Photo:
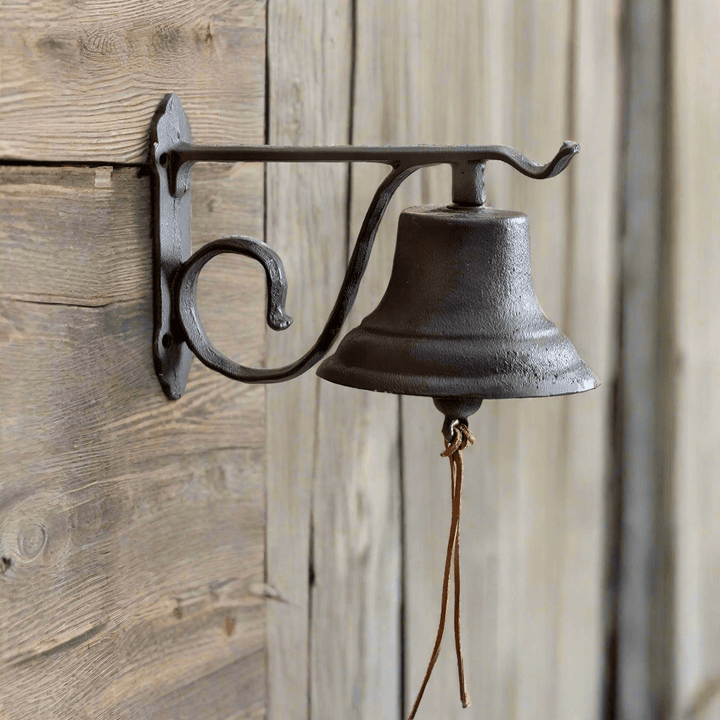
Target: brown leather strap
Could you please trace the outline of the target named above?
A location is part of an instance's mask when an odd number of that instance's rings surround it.
[[[446,449],[441,455],[450,459],[451,478],[452,516],[447,548],[443,583],[440,619],[434,647],[423,681],[408,719],[414,719],[439,654],[448,609],[450,570],[454,563],[454,621],[456,653],[457,657],[460,698],[464,709],[470,705],[465,683],[460,627],[460,563],[459,546],[462,484],[463,478],[463,463],[462,452],[468,444],[474,444],[475,440],[467,426],[458,422],[454,424],[455,433],[451,442],[445,441]]]

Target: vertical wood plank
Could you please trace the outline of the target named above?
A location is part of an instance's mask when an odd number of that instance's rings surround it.
[[[321,388],[324,413],[320,420],[321,451],[313,507],[315,584],[313,589],[311,639],[312,719],[395,717],[398,709],[401,666],[399,502],[396,401],[378,405],[359,391],[349,388],[327,389]]]
[[[621,411],[623,428],[622,447],[622,489],[620,533],[621,547],[618,598],[618,664],[616,713],[630,720],[648,720],[665,716],[669,683],[660,666],[662,655],[670,637],[670,629],[663,624],[662,611],[668,587],[665,571],[665,521],[662,516],[662,501],[666,479],[661,462],[663,397],[661,357],[660,300],[665,291],[661,263],[663,253],[666,195],[662,194],[666,173],[664,148],[666,85],[665,73],[667,2],[638,0],[626,6],[626,121],[623,151],[622,317]]]
[[[331,510],[336,503],[342,507],[347,467],[353,467],[348,451],[351,441],[334,427],[320,426],[338,413],[331,399],[322,394],[314,371],[292,382],[267,388],[268,456],[267,578],[277,599],[268,603],[269,717],[273,720],[309,720],[316,717],[341,716],[349,708],[343,674],[358,649],[345,636],[346,626],[356,618],[356,608],[332,604],[344,591],[348,568],[333,561],[334,546],[347,541],[344,527],[336,528]],[[346,257],[347,167],[337,165],[268,165],[266,168],[266,240],[283,258],[289,282],[287,310],[296,319],[292,328],[281,335],[268,335],[268,365],[284,364],[300,356],[317,338],[331,309],[344,272]],[[268,142],[272,144],[343,144],[348,142],[351,50],[351,4],[346,0],[319,4],[300,0],[271,2],[268,6]],[[321,615],[319,608],[329,608],[329,614]]]
[[[501,608],[507,600],[514,604],[515,618],[500,615],[499,639],[505,673],[503,683],[511,682],[513,689],[504,699],[506,713],[512,711],[520,718],[556,715],[561,678],[557,675],[558,643],[562,621],[560,587],[563,571],[562,554],[565,529],[563,520],[567,483],[564,467],[565,398],[548,398],[530,402],[513,401],[514,408],[498,412],[513,412],[513,428],[505,429],[512,437],[500,439],[491,452],[514,454],[517,462],[513,473],[492,478],[488,482],[515,484],[514,506],[507,515],[499,517],[499,592],[496,601]],[[569,93],[571,2],[557,0],[542,6],[522,1],[513,5],[514,78],[508,89],[513,110],[511,143],[535,158],[546,154],[549,145],[556,146],[558,137],[568,137],[571,100]],[[510,206],[528,213],[532,242],[532,269],[536,292],[546,314],[564,330],[567,286],[569,191],[571,169],[554,183],[529,183],[515,173],[510,182]],[[490,666],[493,658],[485,656],[484,668]],[[573,402],[587,402],[586,398],[576,397]]]
[[[598,147],[588,160],[582,153],[566,177],[547,183],[532,183],[492,164],[488,167],[489,203],[529,212],[533,242],[533,274],[541,304],[609,383],[593,397],[488,403],[472,421],[479,443],[468,452],[463,527],[463,591],[466,669],[478,717],[587,716],[597,710],[600,657],[604,456],[609,444],[606,422],[610,399],[612,364],[608,358],[612,324],[612,226],[613,166]],[[508,142],[541,162],[576,128],[578,140],[590,148],[616,140],[614,104],[617,35],[616,6],[584,5],[577,10],[587,27],[583,49],[571,48],[572,4],[558,1],[541,9],[529,3],[429,3],[400,1],[377,8],[367,1],[358,4],[358,25],[376,23],[372,52],[358,51],[358,76],[379,77],[383,67],[394,67],[394,92],[376,91],[378,142]],[[426,399],[402,398],[405,569],[406,707],[412,702],[429,657],[437,621],[445,539],[450,516],[447,463],[441,459],[440,416]],[[461,718],[452,642],[446,641],[420,714]],[[434,202],[449,201],[449,172],[434,170],[423,173],[420,193],[410,185],[403,200]],[[574,335],[587,319],[586,312],[596,316],[602,338],[597,345],[592,334]],[[571,214],[569,205],[589,190],[599,195],[598,209],[590,211],[593,194]],[[589,167],[575,186],[569,177],[585,161]],[[588,213],[599,219],[594,231],[586,232]],[[594,91],[590,112],[576,112]],[[572,425],[584,417],[582,436]],[[392,42],[383,41],[383,30],[393,34]],[[588,77],[605,81],[590,88]],[[574,51],[580,69],[571,70]],[[584,644],[575,634],[583,626]],[[588,235],[597,243],[586,249]]]
[[[617,192],[620,133],[620,0],[575,0],[574,11],[570,135],[581,143],[582,150],[570,174],[569,223],[565,330],[584,359],[603,381],[600,389],[565,401],[564,455],[565,491],[561,500],[564,529],[561,560],[558,654],[556,670],[558,679],[557,718],[605,718],[608,675],[614,671],[606,664],[607,600],[607,546],[618,543],[610,517],[610,479],[615,455],[612,432],[615,389],[617,385],[617,300],[619,281],[617,242],[618,211]]]
[[[720,69],[720,16],[716,2],[700,0],[690,3],[672,2],[672,108],[671,123],[673,162],[673,193],[669,211],[672,222],[672,328],[674,345],[671,369],[674,380],[675,403],[674,454],[672,467],[675,539],[674,547],[676,573],[674,597],[675,627],[675,705],[673,717],[703,720],[720,716],[720,510],[720,446],[718,440],[720,409],[720,323],[717,310],[720,299],[720,248],[719,239],[720,207],[717,201],[720,173],[717,157],[720,152],[720,97],[717,80]]]
[[[332,511],[336,527],[345,531],[347,540],[336,539],[335,556],[347,558],[337,568],[346,567],[345,588],[334,602],[344,611],[347,630],[341,630],[342,613],[335,617],[335,638],[348,638],[353,652],[337,707],[343,717],[357,718],[396,717],[400,710],[402,678],[400,462],[398,397],[325,384],[321,388],[337,409],[327,420],[327,435],[339,433],[348,447],[338,457],[336,474],[344,479],[344,491],[336,494],[343,504]],[[412,14],[390,2],[355,2],[355,47],[352,144],[359,145],[407,141],[416,117],[413,95],[404,87],[413,57],[412,47],[420,38],[413,30]],[[391,268],[398,209],[407,190],[401,189],[384,219],[347,329],[356,326],[378,303],[386,287]],[[353,245],[369,203],[388,168],[357,164],[352,167],[349,241]],[[336,717],[328,707],[321,717],[330,719]]]

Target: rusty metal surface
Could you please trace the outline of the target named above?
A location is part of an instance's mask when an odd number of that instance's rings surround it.
[[[396,251],[390,283],[378,307],[342,340],[335,354],[325,360],[318,370],[318,376],[333,382],[369,390],[443,398],[448,396],[487,399],[535,397],[583,392],[598,386],[598,380],[577,354],[572,344],[542,312],[532,286],[528,221],[523,213],[480,207],[425,206],[406,209],[400,216]]]
[[[186,342],[190,348],[206,365],[219,372],[236,379],[238,374],[244,373],[246,382],[250,382],[253,372],[264,377],[265,371],[261,369],[247,368],[236,369],[238,365],[227,358],[212,345],[202,325],[197,308],[196,293],[199,275],[205,264],[218,255],[227,253],[242,255],[258,261],[265,269],[268,292],[267,297],[266,322],[271,329],[278,331],[288,328],[293,319],[286,315],[284,308],[287,292],[287,283],[282,263],[278,255],[265,244],[250,237],[229,237],[207,243],[179,268],[175,283],[176,312],[178,321],[184,332]]]
[[[180,142],[191,143],[190,126],[177,96],[169,95],[164,98],[155,114],[151,130],[150,154],[149,163],[154,170],[153,187],[154,200],[153,205],[154,240],[153,254],[154,274],[154,318],[153,355],[156,373],[163,390],[169,399],[178,399],[184,391],[192,359],[192,353],[186,344],[181,340],[173,319],[172,305],[174,277],[181,264],[191,255],[190,216],[191,218],[190,193],[176,197],[170,192],[168,168],[169,152]]]

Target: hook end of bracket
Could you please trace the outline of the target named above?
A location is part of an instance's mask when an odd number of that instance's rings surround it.
[[[569,164],[575,155],[580,152],[580,144],[572,141],[565,141],[562,145],[555,157],[551,163],[552,168],[549,177],[554,177],[561,173]]]

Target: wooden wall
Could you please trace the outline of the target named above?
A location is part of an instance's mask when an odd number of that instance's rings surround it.
[[[720,265],[717,203],[711,197],[720,180],[715,156],[720,148],[720,96],[716,80],[720,59],[717,41],[720,19],[716,3],[699,0],[690,3],[636,0],[627,4],[623,20],[624,40],[625,111],[622,166],[619,181],[621,207],[619,228],[622,251],[620,362],[617,427],[620,494],[615,557],[618,563],[617,594],[615,717],[631,720],[670,718],[701,720],[720,717],[720,570],[718,544],[720,440],[716,413],[720,388],[717,314]]]
[[[145,162],[150,118],[164,92],[180,95],[198,142],[287,144],[506,143],[544,163],[566,138],[579,141],[583,150],[559,179],[537,182],[489,163],[488,203],[530,215],[534,284],[541,304],[604,383],[594,392],[561,399],[487,402],[471,422],[478,442],[466,455],[463,527],[463,622],[466,673],[473,706],[461,710],[449,635],[417,718],[697,720],[720,718],[719,452],[718,210],[720,19],[715,0],[368,0],[221,0],[88,2],[15,2],[0,9],[0,718],[260,718],[295,720],[402,718],[407,715],[430,655],[438,615],[443,557],[450,514],[447,461],[441,458],[440,416],[429,400],[378,395],[322,383],[311,373],[286,385],[239,386],[194,364],[185,398],[167,403],[151,371],[151,191]],[[249,165],[195,168],[193,183],[193,236],[197,246],[223,234],[264,236],[285,260],[292,329],[264,335],[262,272],[237,258],[211,264],[199,288],[202,316],[216,344],[247,363],[278,365],[296,358],[316,339],[332,306],[364,211],[384,171],[371,166]],[[440,167],[416,174],[402,187],[387,213],[349,328],[375,307],[389,279],[397,215],[407,205],[450,201],[449,173]]]
[[[0,717],[15,720],[261,718],[266,710],[264,419],[264,388],[234,385],[194,363],[185,397],[173,404],[165,398],[155,376],[152,359],[152,229],[150,176],[145,163],[150,122],[160,98],[170,89],[180,93],[199,141],[263,142],[264,127],[265,6],[257,2],[118,2],[109,4],[49,2],[0,4],[0,401]],[[243,264],[214,263],[201,283],[199,301],[210,332],[221,346],[255,364],[264,358],[263,272]],[[238,231],[263,236],[262,167],[229,168],[199,167],[193,178],[193,234],[196,244]]]
[[[536,289],[545,310],[568,334],[605,383],[598,392],[572,398],[487,403],[472,422],[479,443],[468,453],[464,522],[463,596],[466,666],[474,707],[463,713],[457,698],[454,658],[447,640],[419,716],[450,718],[593,717],[599,713],[605,654],[603,632],[605,495],[610,468],[616,334],[616,204],[619,133],[619,4],[603,2],[497,3],[337,0],[321,6],[299,1],[269,3],[269,141],[299,143],[509,143],[541,162],[547,160],[565,138],[579,140],[584,150],[566,176],[536,184],[492,164],[488,170],[490,204],[527,211],[531,218]],[[330,385],[309,377],[290,385],[267,388],[270,445],[285,448],[268,454],[268,580],[283,600],[269,608],[270,718],[398,717],[409,710],[431,652],[438,615],[444,546],[450,514],[447,462],[441,459],[440,417],[429,400],[378,395]],[[385,170],[358,165],[350,169],[268,167],[267,237],[291,263],[288,308],[298,319],[292,331],[268,339],[272,360],[288,359],[312,343],[330,309],[344,269],[343,244],[353,242],[368,202]],[[449,173],[431,169],[408,180],[388,210],[350,327],[377,304],[389,277],[397,215],[408,204],[449,201]]]
[[[415,0],[329,2],[317,13],[300,1],[269,4],[269,141],[381,143],[506,142],[542,161],[567,137],[581,142],[582,152],[565,176],[549,183],[531,183],[503,168],[488,167],[489,203],[524,210],[531,218],[534,282],[542,304],[604,381],[598,392],[563,399],[488,403],[472,422],[479,443],[467,455],[464,525],[464,607],[466,667],[474,706],[463,714],[458,705],[452,645],[447,641],[420,713],[445,718],[603,717],[638,720],[718,717],[718,567],[713,533],[718,440],[712,409],[718,388],[714,334],[717,233],[712,213],[717,177],[717,7],[711,0],[682,3],[662,0],[438,3]],[[301,385],[268,389],[268,424],[293,450],[269,455],[268,571],[298,604],[275,604],[269,615],[270,717],[366,717],[406,715],[429,656],[437,617],[448,502],[444,464],[439,457],[439,417],[428,401],[348,391],[306,378]],[[303,287],[294,288],[297,307],[307,308],[294,340],[270,337],[270,352],[278,362],[306,347],[319,332],[341,278],[340,237],[351,243],[381,171],[359,166],[347,171],[329,168],[268,169],[268,240],[290,243]],[[447,172],[432,169],[410,179],[390,207],[354,317],[355,322],[376,305],[387,281],[397,214],[407,204],[449,200]],[[291,526],[302,541],[288,550],[285,532]]]

